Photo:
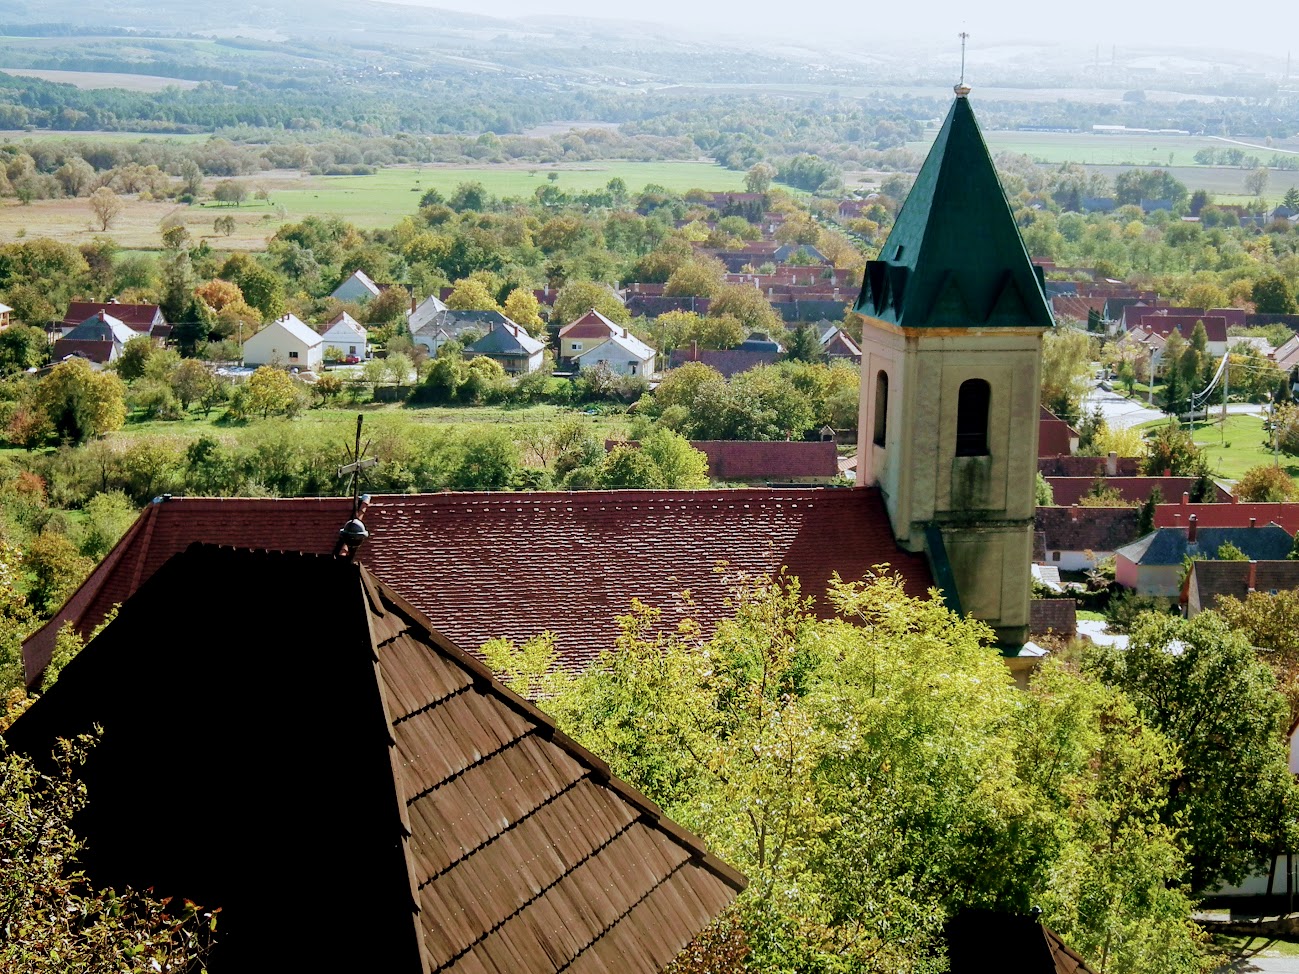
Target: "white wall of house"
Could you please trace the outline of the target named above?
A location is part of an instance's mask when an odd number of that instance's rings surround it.
[[[364,360],[368,360],[371,356],[370,349],[365,332],[360,331],[341,322],[335,324],[321,336],[322,348],[334,347],[343,352],[344,356],[354,355]]]
[[[604,362],[614,373],[624,375],[647,376],[654,372],[654,357],[651,355],[648,361],[643,360],[613,342],[604,342],[580,357],[576,364],[583,368],[592,367]]]
[[[244,343],[244,364],[250,366],[273,364],[286,368],[317,369],[322,365],[324,345],[319,335],[315,335],[313,342],[285,327],[278,321],[274,321]]]
[[[1111,556],[1114,552],[1101,552],[1073,551],[1061,549],[1053,549],[1048,547],[1046,551],[1046,559],[1045,564],[1055,567],[1062,571],[1085,571],[1094,567],[1100,561],[1107,557]]]

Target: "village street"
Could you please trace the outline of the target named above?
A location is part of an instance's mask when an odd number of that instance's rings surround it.
[[[1144,401],[1130,400],[1116,392],[1103,390],[1098,383],[1083,400],[1083,415],[1088,414],[1099,406],[1108,425],[1118,428],[1126,428],[1162,418],[1166,415],[1157,408],[1148,407]],[[1230,414],[1245,414],[1263,416],[1264,406],[1247,403],[1229,403],[1227,409]],[[1211,416],[1220,414],[1221,406],[1210,407]]]

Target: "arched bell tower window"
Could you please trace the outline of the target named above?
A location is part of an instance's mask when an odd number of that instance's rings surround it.
[[[983,456],[988,454],[988,431],[991,390],[987,382],[980,379],[969,379],[960,386],[958,396],[956,456]]]
[[[875,390],[873,440],[874,444],[881,447],[886,446],[888,396],[889,384],[888,374],[882,370],[877,373]]]

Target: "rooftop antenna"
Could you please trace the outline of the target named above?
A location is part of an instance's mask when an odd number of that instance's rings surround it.
[[[967,96],[971,90],[970,86],[966,85],[964,80],[965,66],[966,42],[969,36],[968,32],[963,31],[958,34],[961,42],[961,62],[960,79],[958,83],[954,88],[956,95],[963,98]]]
[[[363,449],[361,442],[363,415],[358,414],[356,427],[355,446],[348,452],[351,461],[337,468],[337,478],[351,475],[352,511],[350,520],[340,529],[338,543],[335,550],[335,556],[339,555],[345,546],[350,557],[368,537],[368,532],[360,517],[363,496],[360,491],[362,476],[365,471],[378,465],[378,458],[364,456],[371,443],[367,440]]]

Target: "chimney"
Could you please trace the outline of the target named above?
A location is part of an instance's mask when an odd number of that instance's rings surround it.
[[[1075,503],[1071,505],[1071,522],[1077,522],[1078,518],[1079,510],[1079,504]]]
[[[1118,456],[1116,451],[1111,451],[1107,454],[1106,463],[1106,470],[1107,476],[1112,477],[1117,476],[1117,462]]]
[[[1247,592],[1252,594],[1256,589],[1256,576],[1257,562],[1254,560],[1249,560]]]
[[[418,301],[416,295],[414,291],[411,291],[411,297],[410,310],[412,314],[417,310],[418,306]]]
[[[1187,539],[1189,544],[1197,544],[1197,515],[1191,514],[1188,519],[1188,532]]]
[[[1182,499],[1181,503],[1183,507],[1189,505],[1189,492],[1184,491],[1182,495]]]
[[[1181,514],[1176,512],[1173,516],[1174,520],[1174,527],[1180,527],[1181,521]]]
[[[1257,518],[1251,517],[1249,520],[1249,527],[1252,529],[1256,527]]]
[[[1163,476],[1167,478],[1172,476],[1171,468],[1165,468],[1164,473],[1163,471]]]

